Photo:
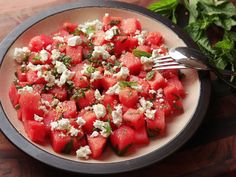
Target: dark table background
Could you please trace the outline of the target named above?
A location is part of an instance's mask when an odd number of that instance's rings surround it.
[[[176,152],[164,160],[160,162],[139,170],[120,174],[111,175],[115,177],[126,177],[143,176],[150,177],[154,176],[163,177],[236,177],[236,90],[232,90],[220,82],[213,79],[212,84],[212,92],[210,104],[207,114],[201,126],[189,142]],[[73,177],[82,175],[68,173],[48,166],[41,163],[23,153],[11,144],[0,131],[0,177],[40,177],[69,176]],[[2,40],[13,28],[32,15],[34,15],[38,12],[45,9],[68,2],[73,2],[76,0],[11,0],[7,2],[3,0],[0,0],[0,40]],[[136,4],[144,7],[155,0],[121,0]]]

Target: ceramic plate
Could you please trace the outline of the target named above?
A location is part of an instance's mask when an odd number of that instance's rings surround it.
[[[124,3],[107,1],[87,1],[68,4],[53,8],[25,21],[21,24],[2,41],[0,48],[0,58],[1,62],[0,75],[1,91],[0,89],[1,109],[0,114],[1,128],[6,137],[21,150],[36,159],[51,166],[65,170],[74,172],[94,174],[102,174],[115,173],[134,170],[146,166],[163,159],[175,151],[189,139],[198,128],[205,114],[208,105],[210,93],[210,87],[208,73],[198,72],[191,70],[183,70],[186,76],[183,82],[188,94],[183,103],[185,112],[177,117],[173,119],[168,120],[166,134],[162,135],[151,141],[149,145],[141,147],[133,153],[121,157],[116,155],[108,148],[100,160],[91,160],[83,161],[71,155],[63,155],[55,153],[50,146],[41,146],[30,141],[24,131],[22,123],[17,118],[16,112],[10,102],[8,95],[8,90],[14,78],[14,72],[16,69],[16,65],[13,59],[13,52],[15,47],[21,47],[27,45],[28,41],[34,36],[43,33],[48,34],[58,28],[63,22],[68,21],[80,23],[90,20],[101,19],[105,13],[116,16],[120,16],[124,18],[133,17],[139,19],[144,29],[151,31],[159,31],[164,36],[167,47],[184,46],[196,47],[188,36],[177,27],[167,20],[158,15],[138,6]]]

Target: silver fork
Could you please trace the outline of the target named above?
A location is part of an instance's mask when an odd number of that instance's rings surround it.
[[[218,75],[227,76],[236,76],[236,72],[234,71],[217,69],[209,65],[207,57],[197,50],[192,48],[184,47],[179,47],[175,48],[171,48],[168,53],[168,55],[155,58],[154,63],[153,70],[175,69],[183,69],[190,68],[200,70],[209,70],[214,72]]]

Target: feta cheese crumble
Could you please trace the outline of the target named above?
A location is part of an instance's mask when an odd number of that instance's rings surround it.
[[[57,121],[54,121],[50,123],[51,129],[52,130],[57,130],[55,129],[62,130],[69,130],[70,126],[71,128],[70,121],[67,119],[63,118]]]
[[[109,123],[110,122],[99,121],[101,120],[96,120],[93,124],[94,128],[101,130],[100,134],[105,137],[107,137],[111,134],[112,130],[111,132],[111,127]]]
[[[145,113],[144,113],[146,117],[147,118],[153,120],[154,120],[155,116],[156,110],[153,110],[147,109]]]
[[[83,127],[81,126],[85,125],[86,121],[81,117],[79,117],[81,116],[77,117],[76,122],[79,126],[79,127]]]
[[[121,67],[119,72],[113,75],[113,76],[118,78],[119,79],[123,79],[124,80],[128,77],[130,73],[129,74],[129,69],[126,67]]]
[[[67,69],[66,65],[63,65],[65,64],[59,61],[56,61],[55,66],[56,69],[59,74],[60,74],[67,70]]]
[[[69,134],[72,136],[77,136],[79,132],[80,131],[72,126],[71,127],[69,131]]]
[[[136,31],[134,38],[137,38],[138,39],[138,43],[139,45],[143,45],[145,41],[145,37],[147,33],[147,31],[143,31],[139,32],[141,31]]]
[[[97,118],[99,119],[105,116],[106,114],[106,109],[104,105],[100,104],[95,104],[97,105],[93,105],[93,110]]]
[[[62,43],[64,42],[64,38],[60,36],[55,36],[54,35],[53,40],[58,41]]]
[[[121,125],[122,121],[122,105],[119,104],[113,108],[115,108],[114,112],[113,110],[111,114],[112,118],[112,121],[114,124],[118,126]]]
[[[61,54],[59,50],[58,49],[54,49],[51,51],[52,55],[51,56],[52,60],[57,60],[60,56]]]
[[[44,61],[43,62],[48,60],[49,54],[46,50],[42,49],[44,50],[42,50],[39,52],[40,60],[40,61]]]
[[[63,86],[66,82],[68,80],[72,79],[75,74],[76,73],[69,70],[65,70],[61,75],[59,80],[55,80],[55,82],[59,87]]]
[[[92,57],[96,58],[101,57],[104,59],[106,59],[110,57],[110,55],[108,51],[107,51],[105,46],[96,46],[95,45],[94,50],[92,53]]]
[[[105,34],[105,40],[109,41],[110,40],[114,37],[114,36],[119,34],[119,28],[117,26],[113,26],[113,27],[106,31]]]
[[[106,92],[106,94],[111,95],[117,94],[117,96],[120,92],[120,88],[121,89],[118,83],[117,82],[114,86],[110,87],[109,88]]]
[[[95,80],[103,78],[102,77],[101,73],[99,72],[101,71],[96,71],[92,73],[91,72],[91,77],[90,82],[93,82]]]
[[[104,95],[102,96],[97,88],[94,93],[94,96],[96,100],[101,101],[104,97]]]
[[[68,38],[68,41],[67,42],[69,46],[76,46],[82,44],[82,40],[80,36],[75,36]]]
[[[18,93],[21,94],[26,91],[30,93],[31,93],[33,92],[33,88],[30,86],[26,85],[25,87],[18,89]]]
[[[144,110],[150,109],[153,105],[154,104],[150,101],[146,101],[144,97],[140,97],[142,98],[139,100],[139,102],[141,106]]]
[[[14,52],[13,56],[14,54],[14,58],[18,63],[22,63],[24,59],[30,55],[30,51],[28,47],[25,47],[21,48],[15,48]]]
[[[76,156],[79,158],[88,159],[89,158],[89,154],[90,156],[92,152],[91,151],[88,145],[81,147],[77,150],[76,151]]]
[[[35,114],[34,115],[34,120],[39,122],[43,121],[43,117],[39,116]]]
[[[99,132],[95,131],[94,130],[90,136],[91,137],[95,137],[99,136]]]

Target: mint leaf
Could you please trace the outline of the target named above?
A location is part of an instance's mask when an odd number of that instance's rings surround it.
[[[151,80],[154,76],[155,75],[155,71],[151,70],[153,71],[148,72],[146,76],[147,81],[148,80]]]
[[[147,52],[136,49],[135,50],[134,48],[133,53],[136,57],[143,57],[141,56],[147,57],[151,57],[151,54]]]
[[[121,88],[127,87],[131,87],[136,86],[139,84],[136,82],[131,82],[125,81],[121,81],[120,80],[119,85]]]

